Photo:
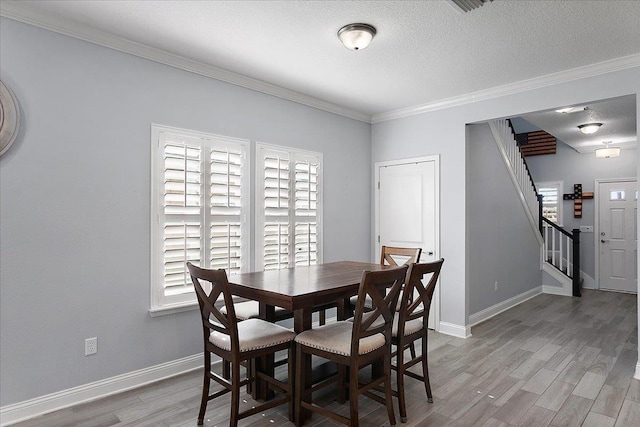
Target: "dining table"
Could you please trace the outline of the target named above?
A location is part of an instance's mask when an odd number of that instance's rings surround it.
[[[314,309],[336,304],[337,310],[337,320],[344,320],[349,314],[349,297],[357,295],[360,282],[364,271],[377,271],[393,267],[380,264],[350,261],[340,261],[322,264],[302,266],[291,268],[237,274],[229,276],[229,285],[231,293],[235,296],[258,301],[260,308],[260,317],[266,320],[273,321],[275,317],[275,306],[280,307],[293,312],[294,332],[299,333],[311,328]],[[302,362],[302,372],[297,372],[308,387],[312,380],[311,357],[307,356]],[[265,384],[258,383],[252,391],[253,397],[259,399],[269,399],[270,395]],[[272,374],[275,368],[273,357],[258,362],[257,368]],[[302,414],[303,419],[308,415]],[[288,381],[295,381],[292,377]]]

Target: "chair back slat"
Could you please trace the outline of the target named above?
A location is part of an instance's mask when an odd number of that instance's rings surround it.
[[[239,345],[237,323],[234,306],[225,270],[211,270],[199,268],[188,262],[187,265],[192,280],[199,304],[203,326],[203,331],[206,343],[212,330],[230,336],[231,352],[235,352],[239,351]],[[226,309],[226,314],[221,312],[220,308],[215,306],[218,299],[222,293],[224,305]],[[207,294],[200,282],[202,280],[210,283],[211,287],[211,291]]]
[[[352,335],[352,354],[358,354],[359,341],[363,338],[379,333],[385,334],[386,343],[390,343],[391,329],[401,288],[407,272],[408,265],[379,271],[364,271],[359,288]],[[365,300],[368,295],[373,302],[373,309],[365,313]]]
[[[398,324],[399,329],[398,334],[400,335],[404,333],[404,323],[422,317],[425,329],[427,326],[431,302],[444,260],[444,259],[429,263],[411,264],[407,272],[404,289],[400,306]],[[426,285],[423,282],[423,278],[428,275],[431,275]]]
[[[381,255],[380,264],[384,265],[399,266],[394,256],[398,257],[407,258],[407,260],[402,263],[408,265],[410,264],[419,262],[420,257],[422,249],[420,248],[407,248],[386,246],[382,246],[381,251]]]

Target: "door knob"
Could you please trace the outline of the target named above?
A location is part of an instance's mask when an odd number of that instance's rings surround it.
[[[609,240],[601,240],[601,243],[605,243],[610,241]]]
[[[430,256],[434,255],[434,252],[433,251],[429,251],[426,253]]]

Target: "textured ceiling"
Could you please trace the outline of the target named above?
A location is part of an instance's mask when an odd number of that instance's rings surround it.
[[[371,115],[427,104],[470,93],[617,58],[640,53],[640,1],[493,1],[468,13],[461,13],[444,1],[87,1],[19,1],[20,8],[38,12],[41,22],[79,23],[93,30],[104,32],[322,100],[350,110]],[[375,26],[378,32],[370,47],[357,53],[341,47],[336,35],[338,29],[351,22],[364,22]],[[6,9],[14,2],[3,0],[0,5]]]
[[[636,147],[636,99],[635,95],[631,95],[612,99],[573,106],[578,108],[575,112],[567,113],[559,113],[554,110],[539,112],[523,115],[523,119],[552,135],[581,153],[591,152],[596,148],[603,148],[603,141],[610,141],[612,146],[624,147]],[[602,123],[603,125],[598,132],[588,135],[582,134],[577,126],[588,123]]]

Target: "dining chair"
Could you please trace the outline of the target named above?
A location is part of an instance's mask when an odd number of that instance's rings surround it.
[[[407,248],[386,246],[382,245],[381,249],[380,264],[393,266],[406,265],[419,262],[422,250],[421,248]],[[358,296],[354,296],[350,298],[350,309],[348,314],[352,316],[354,312]],[[372,302],[370,298],[365,299],[365,310],[372,310]],[[401,260],[401,264],[397,263]]]
[[[240,379],[240,363],[252,364],[256,358],[273,354],[278,351],[288,350],[288,378],[293,379],[294,358],[293,343],[296,334],[287,328],[259,319],[249,319],[239,322],[236,316],[233,302],[225,270],[217,270],[203,269],[187,263],[200,308],[204,339],[204,379],[201,402],[198,418],[198,425],[202,425],[208,402],[225,394],[231,392],[231,407],[230,426],[236,426],[239,420],[268,409],[289,402],[289,418],[293,421],[292,379],[287,384],[263,373],[254,368],[247,370],[246,379]],[[240,412],[240,387],[255,382],[258,377],[274,390],[285,395]],[[213,353],[231,364],[231,378],[227,379],[211,370],[211,357]],[[212,380],[223,386],[223,390],[210,394],[210,384]],[[228,314],[223,314],[215,305],[221,295]],[[203,288],[201,281],[209,282],[211,288],[208,292]]]
[[[400,308],[394,320],[392,331],[392,344],[396,349],[391,355],[392,359],[395,355],[396,364],[391,366],[397,373],[396,383],[398,389],[392,393],[398,398],[400,416],[403,423],[407,420],[404,380],[404,375],[423,381],[429,404],[433,401],[429,378],[427,349],[428,351],[428,321],[431,303],[434,292],[444,260],[444,258],[434,262],[417,264],[411,264],[408,269],[400,304]],[[412,351],[411,360],[404,361],[404,353],[406,349],[412,347],[416,340],[422,340],[422,352],[418,357]],[[407,369],[421,362],[422,364],[422,376]],[[423,283],[423,278],[430,275],[426,287]]]
[[[349,426],[359,426],[358,397],[362,394],[386,405],[390,424],[394,426],[396,422],[393,408],[391,382],[391,335],[394,315],[399,295],[408,267],[404,266],[386,270],[363,272],[358,292],[359,299],[356,308],[354,321],[339,321],[302,332],[296,336],[296,365],[295,410],[296,425],[301,425],[303,411],[309,410]],[[313,403],[312,393],[337,381],[338,389],[338,402],[344,402],[344,386],[348,368],[349,375],[349,387],[350,417],[345,417]],[[338,374],[312,385],[308,389],[303,376],[303,366],[306,355],[313,355],[338,363]],[[383,369],[372,369],[372,378],[367,384],[360,384],[358,373],[361,368],[371,365],[380,366],[381,362]],[[365,313],[364,301],[367,295],[374,301],[375,309]],[[372,393],[371,388],[381,385],[386,393],[384,398]]]

